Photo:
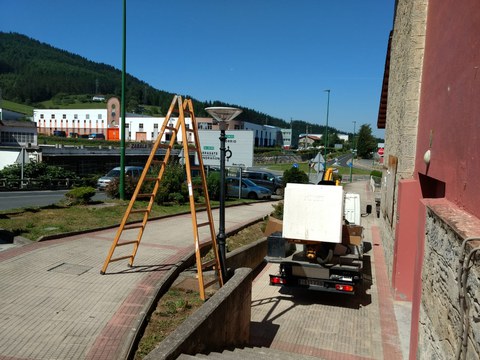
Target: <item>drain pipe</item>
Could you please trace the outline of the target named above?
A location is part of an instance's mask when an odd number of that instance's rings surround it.
[[[466,263],[464,254],[466,245],[469,242],[475,240],[480,240],[480,237],[468,237],[462,243],[459,258],[459,266],[457,274],[457,280],[460,309],[460,316],[462,324],[461,335],[460,337],[461,341],[457,348],[455,357],[457,360],[466,359],[467,346],[468,340],[468,334],[470,326],[469,316],[470,308],[470,300],[468,297],[467,283],[469,270],[471,269],[470,263],[475,254],[480,251],[480,247],[476,247],[470,251],[466,258]]]

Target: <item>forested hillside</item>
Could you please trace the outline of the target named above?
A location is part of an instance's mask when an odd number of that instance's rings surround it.
[[[78,55],[62,50],[20,34],[0,32],[0,86],[2,98],[8,100],[37,107],[42,107],[41,102],[53,99],[60,99],[78,95],[78,99],[85,101],[95,94],[101,94],[107,96],[121,96],[121,71],[109,65],[93,62]],[[127,74],[126,83],[126,107],[129,112],[142,112],[149,107],[154,107],[153,115],[165,115],[174,94],[154,88],[145,82]],[[285,128],[290,127],[290,123],[281,119],[243,107],[239,104],[229,104],[218,101],[212,101],[202,102],[194,99],[195,114],[199,117],[208,116],[204,110],[207,106],[234,106],[242,108],[243,112],[237,119],[254,123],[278,126]],[[305,132],[308,124],[310,133],[323,133],[324,126],[312,125],[302,121],[295,121],[293,125],[294,139],[300,133]],[[333,133],[338,131],[333,128],[329,128]]]

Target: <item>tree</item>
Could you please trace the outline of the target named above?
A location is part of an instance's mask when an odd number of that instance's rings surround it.
[[[376,139],[373,137],[371,127],[369,124],[363,124],[360,128],[356,142],[357,155],[361,158],[368,159],[372,158],[372,153],[375,151],[377,146]]]

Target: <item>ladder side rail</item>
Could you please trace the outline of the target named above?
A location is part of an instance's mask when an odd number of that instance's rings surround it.
[[[193,135],[194,137],[195,147],[199,164],[200,174],[202,181],[202,186],[205,199],[206,209],[208,220],[209,220],[212,249],[214,253],[214,257],[216,265],[216,271],[219,281],[220,286],[223,286],[224,281],[220,267],[219,255],[214,225],[214,221],[208,192],[207,183],[204,164],[203,159],[201,153],[201,146],[198,132],[198,128],[196,118],[194,114],[193,108],[193,104],[190,98],[187,103],[189,107],[192,122],[192,126],[194,130]]]
[[[200,298],[205,301],[205,290],[204,283],[202,266],[201,261],[200,242],[196,212],[194,197],[190,163],[190,159],[188,155],[188,151],[189,145],[187,136],[186,125],[183,108],[182,107],[181,113],[179,118],[179,122],[182,126],[182,138],[183,146],[185,157],[185,163],[187,182],[187,186],[189,195],[189,199],[193,231],[195,251],[197,270],[197,275],[199,284],[199,288]]]

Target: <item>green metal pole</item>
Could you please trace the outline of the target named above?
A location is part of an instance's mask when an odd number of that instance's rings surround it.
[[[120,195],[120,199],[123,200],[125,199],[125,113],[125,90],[126,68],[126,0],[123,0],[123,24],[122,47],[122,69],[121,110],[121,124],[120,159],[120,185],[119,189]]]
[[[356,121],[353,121],[354,127],[352,141],[352,150],[351,148],[352,156],[350,170],[350,184],[352,181],[353,163],[355,154],[355,129]]]
[[[328,136],[328,126],[329,110],[329,106],[330,90],[325,90],[326,93],[327,91],[327,103],[326,122],[325,136],[324,149],[324,162],[325,160],[324,167],[324,173],[327,169],[326,168],[327,160],[327,156]]]

